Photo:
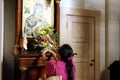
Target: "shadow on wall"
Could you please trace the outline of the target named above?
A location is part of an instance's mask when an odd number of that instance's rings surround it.
[[[3,62],[1,60],[0,63],[0,80],[4,80],[2,78],[2,66]]]
[[[14,72],[13,64],[14,66],[13,62],[9,61],[11,62],[7,61],[9,60],[3,59],[3,67],[4,65],[3,69],[2,74],[3,72],[2,77],[3,75],[2,79],[3,78],[2,80],[14,80],[14,74],[13,76]]]
[[[4,48],[3,53],[3,72],[2,70],[3,75],[2,73],[3,79],[1,80],[14,80],[14,57],[12,53],[13,52],[13,48],[15,40],[15,12],[16,6],[15,8],[16,4],[16,1],[18,0],[1,0],[4,1],[4,41],[3,46],[4,44],[3,50]]]

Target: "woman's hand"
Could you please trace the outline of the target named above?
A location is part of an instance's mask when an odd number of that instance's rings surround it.
[[[55,58],[55,60],[58,60],[56,56],[56,53],[52,50],[50,49],[52,48],[46,48],[42,50],[42,56],[45,57],[48,55],[49,55]]]
[[[42,50],[43,55],[44,54],[48,52],[50,48],[46,48]]]

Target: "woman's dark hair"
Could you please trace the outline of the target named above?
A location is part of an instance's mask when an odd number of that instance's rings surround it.
[[[61,57],[61,60],[65,62],[66,62],[66,67],[68,76],[68,80],[74,80],[73,71],[73,65],[70,59],[69,61],[69,59],[73,54],[73,50],[70,45],[66,44],[65,44],[61,46],[58,51]]]

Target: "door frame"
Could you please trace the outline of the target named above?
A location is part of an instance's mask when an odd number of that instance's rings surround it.
[[[66,30],[63,28],[66,28],[67,22],[67,17],[68,15],[73,16],[77,16],[78,14],[78,16],[93,17],[95,18],[95,80],[100,80],[100,11],[94,10],[80,9],[73,8],[69,8],[61,7],[60,10],[60,43],[59,44],[61,45],[68,42],[67,41],[67,40],[64,39],[66,35],[63,30]],[[66,24],[62,24],[65,23],[66,22]]]

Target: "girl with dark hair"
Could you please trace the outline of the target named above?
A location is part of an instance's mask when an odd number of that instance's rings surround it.
[[[73,55],[73,50],[70,45],[66,44],[65,44],[61,46],[58,51],[59,54],[59,58],[61,59],[56,60],[52,59],[46,62],[46,66],[45,67],[48,72],[47,77],[52,76],[62,76],[62,80],[76,80],[76,76],[75,78],[76,74],[76,70],[75,63],[73,61],[73,57],[72,59]],[[54,57],[56,58],[56,56],[54,52],[49,50],[47,51],[52,52]]]

